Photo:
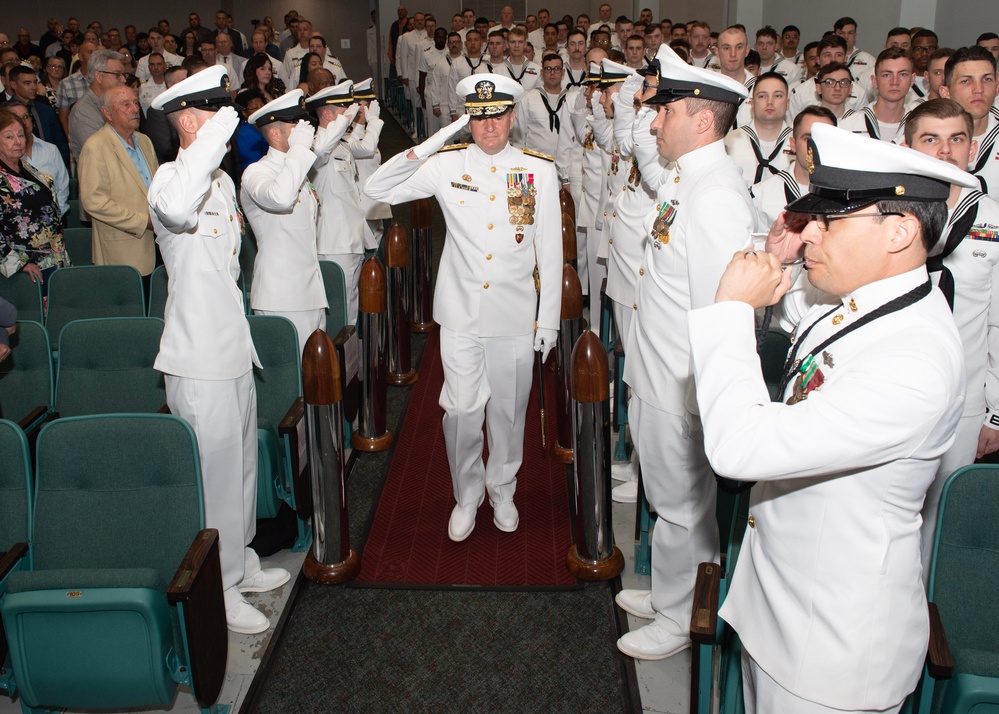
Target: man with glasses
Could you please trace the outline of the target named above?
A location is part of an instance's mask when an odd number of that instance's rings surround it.
[[[817,56],[817,65],[819,69],[828,64],[835,62],[846,64],[847,50],[847,41],[839,35],[832,34],[823,38],[816,46]],[[814,77],[803,81],[792,89],[789,110],[791,120],[806,106],[820,104],[816,85],[817,79]],[[851,76],[853,80],[850,96],[847,100],[847,108],[859,111],[867,102],[866,94],[857,85],[857,77],[851,70]]]
[[[69,114],[69,146],[74,162],[78,162],[79,156],[85,142],[97,131],[103,127],[105,120],[101,110],[101,99],[106,91],[112,87],[125,84],[126,75],[121,54],[110,50],[103,49],[93,52],[89,60],[88,69],[89,89],[73,107]]]
[[[556,169],[560,175],[567,175],[572,139],[572,128],[566,90],[562,86],[562,78],[564,71],[562,58],[556,54],[548,54],[543,58],[541,70],[542,80],[541,86],[525,93],[519,104],[510,138],[511,144],[519,148],[526,148],[555,157]]]
[[[819,98],[819,104],[810,106],[820,106],[832,112],[835,117],[839,120],[854,113],[847,105],[851,95],[853,83],[853,78],[845,64],[838,62],[832,62],[820,68],[815,78],[815,90]]]
[[[947,220],[946,200],[953,185],[974,188],[975,179],[954,165],[890,144],[816,123],[809,145],[809,193],[787,206],[796,218],[770,234],[766,250],[737,251],[719,282],[713,303],[688,314],[691,356],[707,456],[716,474],[742,481],[753,481],[745,539],[720,614],[737,631],[742,643],[743,688],[747,712],[897,712],[918,681],[925,661],[930,626],[920,564],[919,513],[940,459],[952,443],[964,401],[965,379],[961,341],[945,298],[929,279],[925,263]],[[755,350],[754,309],[772,305],[805,277],[831,300],[802,312],[791,295],[782,306],[796,337],[786,363],[779,401],[771,403]],[[785,269],[783,265],[803,259],[806,271]]]
[[[922,75],[927,70],[929,59],[932,53],[938,49],[938,37],[934,31],[927,29],[923,29],[918,31],[911,36],[909,52],[913,63],[914,72],[918,75]]]

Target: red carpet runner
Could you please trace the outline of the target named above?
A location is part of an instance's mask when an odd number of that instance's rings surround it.
[[[420,371],[368,539],[364,547],[358,583],[443,586],[478,586],[486,588],[533,587],[547,589],[573,587],[577,582],[564,565],[572,541],[564,465],[548,458],[541,446],[538,383],[533,385],[526,424],[524,462],[519,472],[515,503],[520,513],[519,529],[513,533],[503,533],[494,526],[488,497],[479,511],[475,529],[465,542],[454,543],[447,536],[447,524],[454,502],[441,422],[443,413],[437,402],[444,378],[439,352],[439,332],[435,330],[427,340]],[[554,404],[555,379],[546,369],[546,434],[550,440],[555,438]]]

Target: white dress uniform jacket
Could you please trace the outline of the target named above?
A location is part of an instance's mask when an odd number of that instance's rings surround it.
[[[830,344],[817,358],[826,381],[795,406],[770,402],[756,355],[753,311],[744,303],[726,302],[690,312],[689,329],[707,455],[716,472],[726,477],[759,481],[752,491],[749,525],[721,616],[738,631],[745,649],[771,678],[796,696],[840,710],[880,710],[895,706],[917,685],[929,638],[926,596],[920,575],[919,512],[941,456],[949,446],[963,405],[964,379],[960,341],[944,297],[936,290],[911,306],[885,316]],[[800,341],[799,359],[847,325],[928,280],[923,267],[858,288],[832,309],[817,306],[800,322],[798,334],[815,322],[815,327]],[[842,325],[833,325],[836,314],[844,316]]]
[[[466,53],[452,61],[448,77],[447,105],[449,115],[459,116],[465,113],[464,108],[464,98],[458,96],[456,89],[459,81],[474,74],[490,73],[494,70],[488,61],[488,55],[484,52],[476,59],[470,59]]]
[[[135,73],[138,78],[143,81],[149,80],[151,77],[148,67],[149,55],[146,55],[138,60]],[[161,53],[168,68],[182,65],[183,59],[184,58],[165,50]]]
[[[982,183],[982,190],[994,199],[999,200],[999,108],[993,106],[990,112],[987,128],[983,135],[974,137],[978,144],[976,158],[969,170],[977,176]]]
[[[319,206],[317,230],[317,246],[319,255],[333,254],[364,253],[364,236],[368,229],[361,203],[361,193],[357,178],[357,171],[354,159],[348,146],[341,140],[330,152],[319,154],[309,174],[313,181],[319,196]]]
[[[154,368],[167,374],[201,380],[222,380],[235,379],[247,373],[253,364],[259,365],[251,339],[241,292],[236,283],[240,269],[238,259],[243,218],[237,205],[234,185],[228,175],[217,168],[225,152],[224,142],[215,147],[198,139],[187,149],[180,149],[176,161],[159,166],[148,191],[151,218],[169,278],[169,289],[165,309],[165,324]]]
[[[793,164],[786,169],[773,176],[766,178],[751,187],[751,193],[754,204],[765,219],[767,225],[772,225],[787,205],[808,192],[808,185],[799,184],[793,174]]]
[[[447,149],[421,161],[407,159],[406,152],[398,153],[367,181],[363,190],[373,198],[395,204],[435,195],[444,213],[447,232],[435,289],[433,312],[435,321],[452,331],[484,337],[513,336],[533,333],[537,305],[537,327],[557,330],[560,324],[562,255],[560,213],[558,209],[557,178],[553,164],[509,146],[491,157],[472,144],[464,149]],[[522,242],[516,242],[516,226],[511,224],[507,200],[508,175],[512,173],[533,175],[538,191],[535,204],[547,207],[537,212],[537,223],[524,226]],[[533,277],[536,259],[542,287],[540,297],[536,294]]]
[[[794,86],[800,82],[803,76],[803,69],[795,62],[778,54],[775,56],[773,64],[766,66],[761,66],[759,72],[759,77],[768,72],[775,72],[785,78],[788,84],[789,88]]]
[[[251,307],[255,310],[294,312],[327,308],[325,292],[318,263],[316,239],[318,200],[315,190],[307,179],[308,172],[317,157],[310,149],[294,146],[286,154],[271,147],[263,158],[246,169],[242,178],[241,197],[243,206],[258,243],[251,294]]]
[[[525,58],[524,63],[518,66],[513,65],[508,58],[501,66],[496,68],[498,72],[507,74],[513,79],[522,85],[525,91],[529,91],[541,85],[542,81],[541,74],[542,70],[540,64]]]

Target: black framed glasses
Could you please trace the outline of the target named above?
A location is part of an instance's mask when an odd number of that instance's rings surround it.
[[[839,79],[825,78],[820,83],[829,88],[833,88],[837,86],[841,88],[847,88],[851,86],[853,82],[852,78]]]
[[[112,75],[120,80],[126,78],[129,72],[121,71],[114,71],[98,70],[98,72],[105,74]]]
[[[835,221],[858,218],[874,218],[892,216],[896,216],[903,217],[905,214],[897,212],[878,212],[874,213],[856,213],[841,215],[809,214],[809,221],[814,221],[822,232],[828,232],[829,228],[829,224]]]

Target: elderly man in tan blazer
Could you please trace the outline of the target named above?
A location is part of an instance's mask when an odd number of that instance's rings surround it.
[[[155,239],[148,210],[147,189],[158,166],[151,140],[137,131],[141,109],[134,90],[122,85],[111,89],[102,96],[101,111],[107,123],[87,140],[81,152],[78,170],[80,182],[80,199],[84,208],[93,220],[93,257],[95,265],[114,264],[131,265],[139,271],[147,288],[149,277],[155,266]]]

